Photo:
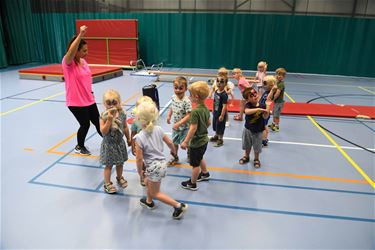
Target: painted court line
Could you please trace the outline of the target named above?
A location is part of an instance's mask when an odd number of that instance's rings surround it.
[[[274,214],[295,216],[310,217],[314,218],[327,219],[344,220],[362,222],[367,222],[374,223],[375,219],[371,218],[354,217],[348,216],[343,216],[328,214],[309,213],[292,211],[279,210],[259,208],[238,206],[232,205],[213,203],[199,202],[188,200],[178,200],[179,202],[183,202],[192,205],[210,207],[226,209],[239,210],[253,212],[257,212]],[[28,183],[33,184],[68,189],[102,194],[107,195],[104,191],[99,190],[95,190],[84,188],[79,188],[65,185],[53,184],[35,181],[31,181]],[[141,195],[138,195],[122,193],[116,193],[111,196],[121,196],[135,198],[141,198],[145,196]]]
[[[276,184],[258,182],[246,181],[235,180],[216,178],[211,177],[209,182],[218,182],[231,183],[249,185],[255,185],[273,187],[281,188],[296,189],[308,190],[317,191],[331,192],[344,193],[356,194],[365,195],[375,196],[375,192],[370,192],[356,191],[339,189],[319,188],[303,186]],[[80,167],[96,169],[103,169],[102,165],[90,165],[77,163],[65,162],[61,161],[55,164],[57,164],[75,167]],[[191,177],[190,175],[186,175],[176,174],[170,173],[170,169],[166,176],[179,178],[186,179]],[[124,172],[138,174],[137,170],[135,168],[129,169],[124,168]],[[102,186],[102,184],[98,186]]]
[[[307,115],[307,117],[323,134],[337,149],[348,161],[372,187],[375,189],[375,182],[366,174],[364,170],[362,170],[359,166],[338,144],[330,135],[328,135],[326,131],[322,129],[316,121],[311,116]],[[284,92],[287,97],[294,103],[296,102],[285,92]]]
[[[25,105],[18,107],[8,111],[4,112],[1,113],[0,116],[6,115],[14,112],[31,106],[39,103],[44,101],[61,95],[65,93],[65,91],[58,93],[54,95],[44,98],[41,99]]]

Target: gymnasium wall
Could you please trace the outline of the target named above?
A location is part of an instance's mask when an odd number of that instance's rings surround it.
[[[192,13],[33,13],[27,1],[15,0],[1,6],[2,22],[2,39],[0,43],[0,51],[6,51],[6,61],[0,54],[0,67],[31,62],[52,63],[59,63],[65,52],[67,42],[75,32],[75,19],[139,19],[139,50],[141,58],[149,65],[161,62],[170,67],[215,68],[223,66],[230,68],[237,67],[256,70],[257,61],[264,60],[269,63],[269,70],[273,70],[279,67],[284,67],[290,72],[299,72],[344,75],[375,77],[375,65],[372,61],[375,54],[375,20],[343,17],[309,16],[258,14]]]

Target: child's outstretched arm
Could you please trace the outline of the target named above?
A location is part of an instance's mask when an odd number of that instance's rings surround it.
[[[190,117],[190,112],[188,112],[181,120],[177,122],[173,125],[173,129],[177,130],[179,127],[189,121]]]
[[[136,155],[136,159],[137,171],[140,177],[144,177],[143,162],[143,151],[138,145],[135,140]]]
[[[167,135],[164,135],[163,137],[163,141],[166,143],[169,148],[172,155],[175,156],[176,154],[176,150],[173,143]]]
[[[124,127],[123,132],[127,140],[128,147],[129,146],[131,146],[131,139],[129,131],[129,129],[126,119],[124,122]]]
[[[263,118],[266,119],[269,117],[270,113],[270,108],[272,101],[267,99],[266,102],[266,111],[263,112]]]
[[[196,131],[198,126],[197,124],[193,124],[191,123],[189,127],[189,129],[187,134],[184,140],[181,144],[180,147],[185,150],[186,148],[187,150],[187,147],[190,141],[194,135]],[[210,121],[209,122],[210,124]]]
[[[167,116],[167,124],[168,124],[172,123],[170,122],[171,120],[172,115],[173,111],[172,108],[169,108]]]

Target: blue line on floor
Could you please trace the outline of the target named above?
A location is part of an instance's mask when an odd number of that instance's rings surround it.
[[[15,94],[10,96],[4,97],[0,99],[1,100],[14,97],[22,94],[28,93],[33,91],[38,90],[52,86],[59,84],[62,84],[60,83],[54,83],[46,86],[44,86],[37,88],[35,88],[30,90]],[[39,100],[38,98],[37,100]]]
[[[285,185],[279,184],[273,184],[256,182],[232,180],[215,178],[210,178],[210,181],[219,182],[231,183],[249,185],[255,185],[273,187],[287,188],[294,189],[310,190],[315,191],[335,192],[342,193],[356,194],[363,195],[368,195],[375,196],[375,192],[368,192],[356,191],[337,189],[319,188],[300,186]],[[58,162],[58,164],[73,166],[80,167],[90,168],[94,168],[97,169],[102,167],[75,163],[63,162]],[[187,179],[191,177],[190,175],[181,175],[168,173],[167,176],[175,177],[178,178]],[[124,172],[135,173],[137,173],[136,169],[124,169]],[[100,187],[102,186],[102,182],[99,186]]]
[[[188,200],[177,200],[180,202],[188,203],[189,205],[193,205],[210,207],[223,208],[237,210],[258,212],[276,214],[297,216],[318,218],[329,219],[343,220],[354,221],[375,223],[375,219],[369,218],[353,217],[333,215],[320,214],[312,213],[308,213],[289,211],[278,210],[257,208],[249,207],[245,207],[230,205],[210,203],[190,201]],[[63,185],[52,184],[40,182],[35,182],[35,181],[31,183],[34,184],[53,187],[57,187],[67,189],[97,193],[105,194],[105,192],[101,191],[84,188],[80,188]],[[143,197],[143,195],[137,195],[121,193],[117,193],[112,196],[122,196],[126,197],[139,198]]]

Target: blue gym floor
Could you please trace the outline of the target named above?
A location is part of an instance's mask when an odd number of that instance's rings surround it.
[[[261,156],[262,167],[255,170],[251,163],[242,166],[237,162],[242,156],[241,144],[242,122],[235,121],[230,113],[230,125],[225,132],[224,147],[216,148],[210,144],[205,156],[212,178],[209,182],[199,183],[199,190],[195,192],[180,188],[180,182],[190,177],[191,170],[186,161],[186,151],[179,151],[181,164],[169,168],[169,173],[162,183],[162,191],[181,201],[189,203],[189,209],[181,221],[171,219],[172,209],[156,200],[158,208],[152,211],[142,208],[138,201],[145,193],[145,189],[140,186],[134,158],[131,154],[130,160],[125,165],[124,175],[130,185],[116,195],[109,195],[103,192],[103,170],[98,161],[101,138],[91,125],[86,144],[94,154],[88,158],[73,154],[78,123],[65,105],[64,83],[19,79],[16,68],[0,71],[1,96],[1,248],[10,249],[83,249],[87,248],[156,249],[211,249],[236,248],[257,249],[261,248],[288,249],[375,249],[375,155],[317,128],[316,122],[337,134],[370,150],[375,150],[375,120],[343,119],[332,117],[281,116],[280,133],[270,133],[269,147],[263,149]],[[288,74],[286,80],[286,101],[304,102],[322,96],[314,103],[330,103],[375,106],[375,79],[367,78],[297,74]],[[129,76],[130,71],[125,71],[124,76],[97,83],[93,87],[98,107],[102,111],[102,93],[112,87],[120,92],[128,114],[141,94],[141,87],[152,82],[154,78]],[[160,97],[161,111],[160,123],[167,133],[171,133],[171,126],[166,123],[166,113],[173,91],[172,82],[157,82]],[[215,73],[217,70],[169,69],[173,71]],[[234,95],[240,99],[238,88]],[[343,96],[325,97],[339,94]]]

